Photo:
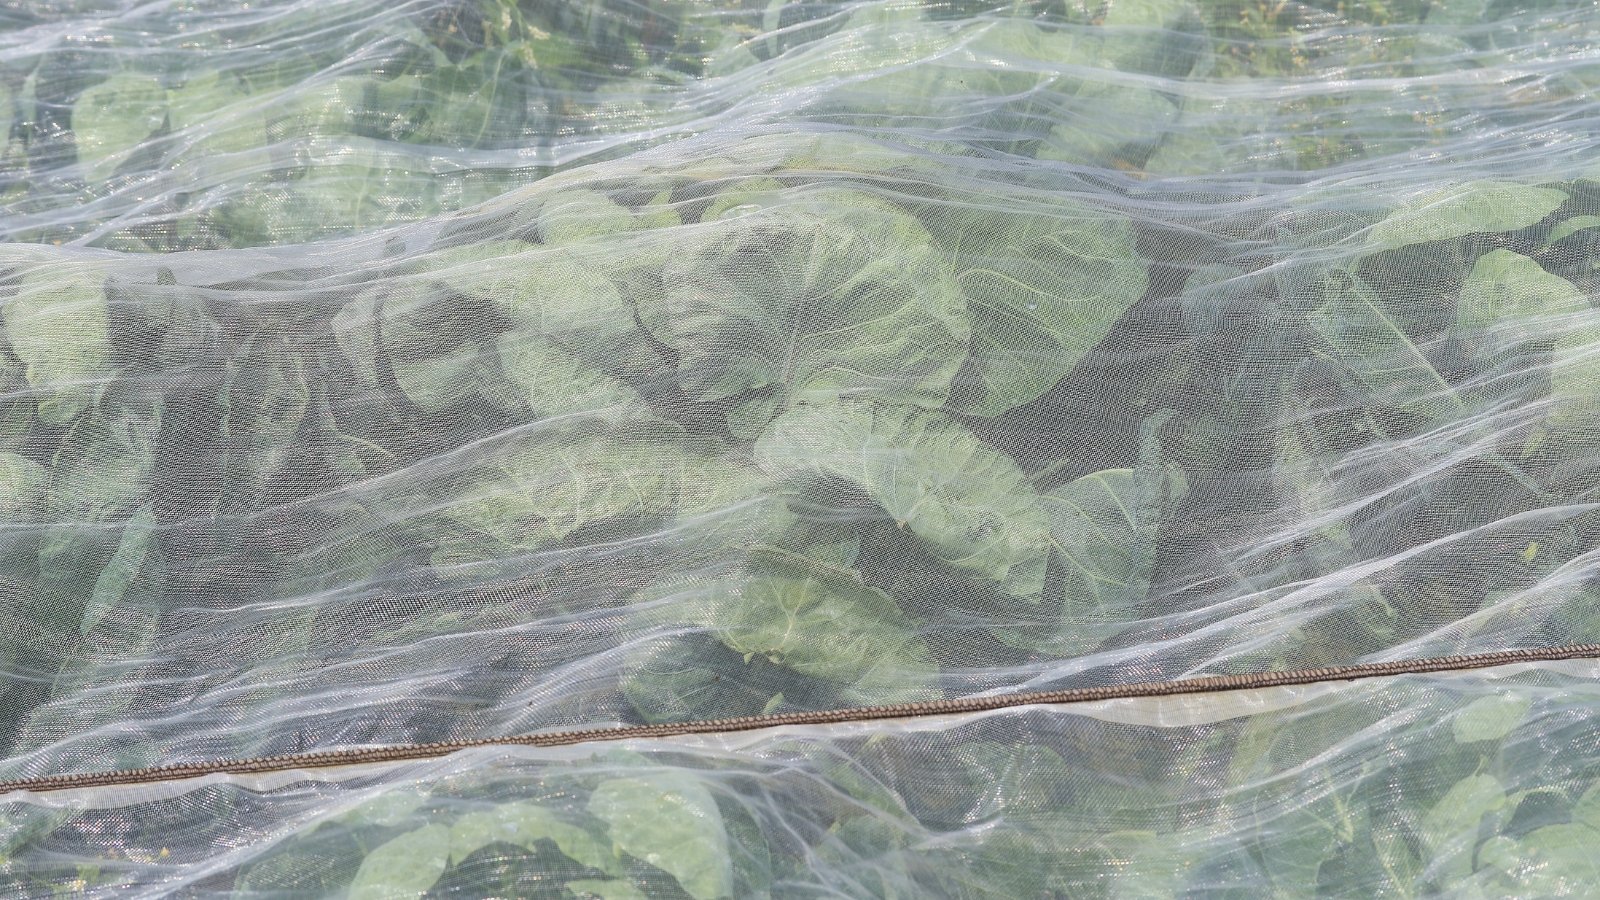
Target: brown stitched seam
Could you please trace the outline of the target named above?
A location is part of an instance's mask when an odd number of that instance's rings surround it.
[[[1050,691],[1027,692],[955,699],[649,725],[543,732],[524,735],[207,761],[127,770],[64,774],[0,781],[0,794],[18,791],[40,792],[93,787],[125,786],[196,778],[213,774],[251,774],[437,758],[464,749],[489,746],[555,747],[582,743],[717,733],[730,733],[783,726],[848,723],[989,711],[1028,705],[1072,704],[1096,701],[1184,695],[1487,668],[1509,664],[1600,657],[1600,644],[1583,644],[1306,669]]]

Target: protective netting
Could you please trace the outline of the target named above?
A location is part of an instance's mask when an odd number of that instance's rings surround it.
[[[484,749],[398,768],[344,769],[40,795],[6,808],[14,893],[49,893],[64,886],[108,894],[401,897],[816,897],[1107,898],[1381,896],[1522,897],[1585,896],[1600,877],[1600,666],[1588,662],[1504,673],[1400,678],[1351,686],[1246,691],[1218,697],[1129,700],[909,722],[897,727],[842,725],[603,747]]]
[[[0,7],[0,111],[10,125],[0,167],[0,780],[281,754],[1334,666],[1600,642],[1600,313],[1600,7],[1582,3],[1430,2],[788,3],[427,1],[415,3],[33,3]],[[1594,884],[1600,809],[1593,664],[1569,661],[1485,672],[567,748],[474,750],[434,762],[6,796],[0,803],[0,885],[11,892],[408,896],[821,896],[1560,895]]]

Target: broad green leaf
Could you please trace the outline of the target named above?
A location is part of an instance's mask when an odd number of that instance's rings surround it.
[[[688,774],[667,772],[603,780],[594,790],[587,805],[590,812],[608,825],[611,838],[618,849],[673,876],[681,888],[696,900],[713,900],[733,895],[733,881],[728,838],[715,799],[703,784]]]
[[[725,549],[725,541],[755,541],[777,521],[777,501],[763,493],[760,475],[725,459],[702,456],[668,440],[653,441],[641,433],[625,440],[612,433],[576,439],[563,434],[511,443],[442,500],[438,514],[452,526],[429,520],[426,537],[438,545],[437,561],[472,561],[498,557],[510,551],[537,549],[589,525],[614,520],[632,529],[652,528],[676,517],[695,518],[695,528],[662,536],[662,545],[685,547],[697,541]]]
[[[652,723],[673,722],[760,714],[773,698],[796,684],[795,674],[756,655],[743,659],[702,629],[684,629],[683,623],[673,621],[673,608],[646,611],[637,617],[641,629],[669,629],[669,633],[649,634],[628,644],[621,668],[623,694],[644,720]]]
[[[439,879],[448,867],[451,844],[451,828],[442,824],[432,824],[399,836],[378,847],[365,857],[350,887],[348,896],[353,900],[397,900],[401,898],[422,897]]]
[[[9,269],[19,277],[13,294],[4,300],[0,310],[12,350],[25,365],[28,384],[50,393],[39,403],[39,415],[46,423],[61,425],[73,420],[95,397],[100,383],[109,375],[110,343],[103,272],[94,264],[42,248],[13,246],[0,253],[0,269]]]
[[[1499,779],[1489,774],[1479,774],[1466,777],[1455,783],[1423,817],[1420,829],[1420,837],[1431,858],[1431,864],[1451,877],[1463,877],[1471,871],[1473,854],[1477,841],[1480,823],[1484,816],[1507,805],[1505,789]]]
[[[439,412],[479,392],[490,380],[485,368],[488,361],[475,345],[465,345],[453,351],[442,355],[417,359],[393,359],[392,366],[397,385],[408,400],[421,409],[432,412]]]
[[[336,821],[355,827],[371,826],[392,827],[404,824],[415,816],[417,812],[427,801],[427,795],[415,790],[404,789],[385,792],[340,815]]]
[[[1523,720],[1531,704],[1530,698],[1512,693],[1481,697],[1464,708],[1452,719],[1452,730],[1456,741],[1463,744],[1501,739],[1512,732]]]
[[[1518,842],[1518,853],[1514,861],[1515,868],[1508,873],[1515,887],[1513,896],[1528,897],[1580,896],[1600,883],[1600,854],[1595,853],[1600,844],[1600,832],[1586,825],[1576,824],[1562,824],[1542,827],[1529,833]]]
[[[956,281],[966,296],[972,322],[970,351],[965,366],[957,376],[953,406],[969,414],[993,416],[1034,400],[1050,389],[1105,337],[1112,326],[1146,291],[1146,264],[1137,251],[1131,224],[1124,218],[1065,201],[1049,211],[938,209],[932,217],[934,231],[951,259]]]
[[[147,479],[155,463],[155,436],[159,423],[106,417],[99,413],[90,413],[74,422],[52,462],[50,493],[50,512],[61,520],[83,523],[116,521],[131,516],[136,508],[144,502],[148,488]]]
[[[1568,281],[1547,272],[1534,260],[1507,250],[1495,250],[1480,257],[1463,283],[1457,307],[1456,324],[1458,329],[1494,329],[1497,335],[1524,340],[1553,336],[1559,321],[1551,321],[1589,308],[1581,292]]]
[[[138,577],[145,558],[155,540],[155,523],[152,509],[147,503],[124,525],[120,545],[97,579],[84,612],[81,630],[85,635],[93,630],[98,622],[121,601],[134,579]]]
[[[1138,606],[1146,597],[1155,560],[1157,531],[1168,488],[1163,474],[1127,468],[1091,473],[1039,497],[1049,518],[1052,548],[1063,574],[1059,606],[1047,620],[996,631],[1000,638],[1010,644],[1039,650],[1060,658],[1083,654],[1132,623]]]
[[[297,448],[313,390],[307,385],[306,365],[294,348],[275,335],[250,339],[228,363],[219,405],[223,409],[219,431],[228,449],[223,463],[230,479],[229,489],[258,489],[283,468]]]
[[[1555,244],[1579,232],[1600,227],[1600,216],[1588,215],[1581,215],[1565,219],[1553,227],[1547,240],[1547,246]]]
[[[1036,153],[1037,158],[1094,167],[1133,168],[1156,148],[1178,118],[1179,107],[1173,98],[1162,92],[1134,86],[1087,80],[1063,91],[1051,112],[1054,121],[1060,121],[1040,143]],[[1116,109],[1116,115],[1106,115],[1105,110]]]
[[[1177,79],[1187,76],[1209,48],[1200,9],[1190,0],[1111,0],[1100,19],[1103,30],[1100,34],[1108,61],[1121,70],[1142,72]]]
[[[1600,783],[1592,786],[1581,795],[1571,810],[1571,821],[1600,830]]]
[[[1374,405],[1400,410],[1430,420],[1446,417],[1460,409],[1461,402],[1451,387],[1385,309],[1377,297],[1361,279],[1343,272],[1324,276],[1311,287],[1313,300],[1321,302],[1307,316],[1307,322],[1323,344],[1319,350],[1343,364],[1367,393]]]
[[[941,101],[950,102],[952,92],[959,89],[957,77],[947,76],[939,66],[928,64],[955,48],[963,37],[971,37],[975,30],[960,31],[924,22],[889,21],[876,23],[863,21],[855,28],[844,29],[777,59],[766,88],[778,91],[827,89],[820,108],[830,112],[849,111],[870,112],[875,118],[929,115]]]
[[[275,142],[287,139],[350,136],[357,135],[387,141],[402,140],[415,131],[426,114],[417,78],[404,76],[388,80],[360,75],[346,75],[318,83],[296,84],[293,95],[287,102],[274,105],[266,125],[268,139]]]
[[[540,417],[554,417],[584,413],[611,412],[644,422],[652,416],[638,393],[619,380],[607,375],[539,334],[515,331],[502,336],[497,342],[497,361],[503,387],[486,392],[492,402],[519,410],[527,410]]]
[[[643,325],[678,354],[678,382],[691,400],[718,401],[761,390],[777,400],[773,408],[856,393],[931,407],[942,403],[963,356],[968,336],[965,303],[926,232],[914,218],[869,195],[826,190],[695,230],[690,247],[666,264],[662,290],[639,298]],[[742,434],[758,434],[761,416],[742,415]]]
[[[624,376],[655,373],[660,361],[646,343],[629,306],[614,283],[596,266],[565,250],[543,248],[521,242],[503,241],[454,248],[422,258],[416,266],[426,280],[460,294],[492,303],[510,319],[516,332],[540,335],[593,366]],[[405,320],[426,301],[426,293],[403,301],[402,308],[385,310],[385,317]]]
[[[637,230],[643,225],[632,211],[602,194],[591,190],[571,189],[554,194],[544,200],[540,208],[538,223],[540,235],[547,245],[573,244]]]
[[[1600,326],[1586,323],[1562,328],[1557,332],[1554,363],[1550,371],[1550,398],[1553,402],[1547,420],[1558,426],[1585,425],[1593,421],[1600,410],[1600,332]]]
[[[682,616],[710,629],[725,646],[747,658],[756,654],[776,665],[842,686],[841,701],[858,705],[898,702],[929,698],[937,669],[928,648],[909,619],[888,595],[845,578],[757,576],[727,579],[673,591]],[[669,607],[658,614],[669,618],[676,612]]]
[[[785,185],[776,179],[768,177],[757,177],[741,180],[720,191],[715,198],[700,215],[700,222],[711,222],[726,218],[732,218],[782,204],[786,190]]]
[[[450,827],[449,850],[451,863],[458,865],[476,850],[495,842],[505,842],[533,850],[540,840],[551,840],[562,853],[584,866],[602,871],[616,873],[619,869],[618,861],[604,843],[583,829],[564,820],[554,811],[531,803],[515,802],[496,805],[493,809],[466,814]]]
[[[207,214],[210,220],[222,226],[236,245],[287,244],[414,221],[439,211],[438,190],[447,182],[432,171],[425,162],[390,148],[383,142],[361,137],[321,137],[308,138],[296,147],[299,178],[286,182],[265,181],[245,188]]]
[[[1560,207],[1568,197],[1563,191],[1496,181],[1476,181],[1421,195],[1369,229],[1366,236],[1366,245],[1373,250],[1394,249],[1414,244],[1454,239],[1475,233],[1493,233],[1518,230],[1535,224]]]
[[[206,154],[238,153],[262,147],[266,145],[266,116],[234,76],[226,71],[212,70],[195,74],[169,93],[169,121],[172,132],[183,132],[183,138],[190,151]]]
[[[13,524],[36,521],[44,511],[47,497],[49,474],[43,466],[18,454],[7,451],[0,451],[0,523]]]
[[[938,413],[895,405],[842,399],[837,402],[801,405],[778,417],[755,445],[757,464],[776,477],[817,476],[842,479],[860,487],[894,520],[917,536],[938,557],[949,565],[996,583],[1009,594],[1036,599],[1042,589],[1050,539],[1045,511],[1015,462],[986,446],[968,430]]]
[[[333,336],[356,376],[369,387],[377,386],[378,375],[376,366],[379,350],[380,312],[380,288],[369,288],[339,307],[331,322]]]
[[[79,161],[86,165],[89,181],[103,181],[151,135],[163,126],[167,115],[167,92],[156,77],[129,72],[117,74],[83,92],[73,107],[71,122]]]
[[[517,77],[517,63],[508,52],[487,52],[468,58],[460,67],[442,67],[421,78],[418,98],[421,115],[412,115],[417,127],[406,136],[406,140],[416,143],[466,147],[482,146],[487,142],[515,135],[524,124],[527,102],[522,85]]]

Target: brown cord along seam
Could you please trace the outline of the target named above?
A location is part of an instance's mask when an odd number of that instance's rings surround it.
[[[746,731],[780,726],[844,723],[980,712],[1030,705],[1067,704],[1120,699],[1200,694],[1438,672],[1471,670],[1511,664],[1600,657],[1600,644],[1584,644],[1329,667],[1050,691],[1028,692],[956,699],[648,725],[544,732],[526,735],[220,760],[116,771],[64,774],[0,781],[0,794],[18,791],[54,791],[78,788],[124,786],[195,778],[212,774],[259,774],[303,769],[432,759],[468,748],[505,745],[551,747],[593,742]]]

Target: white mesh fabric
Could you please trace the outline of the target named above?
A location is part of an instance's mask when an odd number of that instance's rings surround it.
[[[1600,322],[1593,307],[1599,210],[1591,10],[1576,4],[1248,5],[1152,0],[1100,4],[433,3],[42,5],[0,9],[0,109],[9,115],[0,192],[0,780],[613,725],[669,723],[1595,642]],[[1100,723],[1078,708],[800,731],[561,751],[486,751],[366,773],[10,795],[0,802],[0,875],[19,896],[67,882],[97,892],[417,895],[684,896],[1133,896],[1579,892],[1595,774],[1582,733],[1589,669],[1572,662],[1508,674],[1442,675],[1299,693],[1270,712],[1233,693],[1189,701],[1201,723]],[[511,822],[542,837],[421,853]],[[380,794],[399,811],[328,827]]]

